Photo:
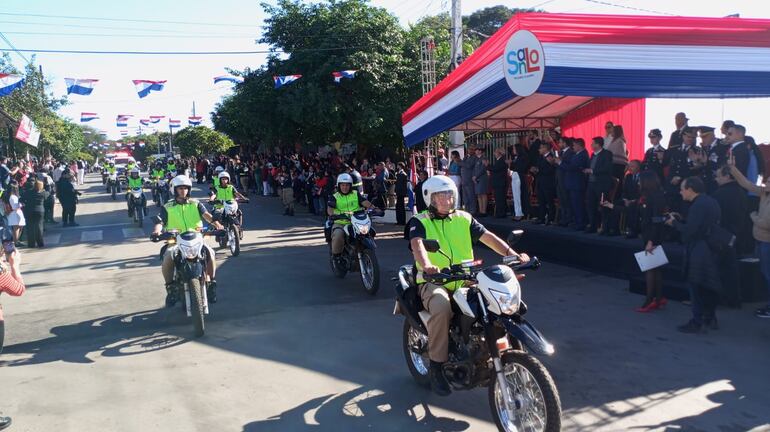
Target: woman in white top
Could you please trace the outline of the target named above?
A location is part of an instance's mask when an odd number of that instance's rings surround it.
[[[14,241],[16,246],[20,246],[19,237],[20,237],[22,228],[26,225],[25,217],[22,211],[22,206],[19,200],[19,194],[18,185],[13,184],[10,188],[7,198],[4,195],[3,200],[7,199],[8,205],[5,209],[10,210],[6,215],[7,223],[12,229]]]
[[[628,152],[623,129],[621,125],[614,125],[612,133],[612,141],[606,149],[610,151],[613,155],[613,169],[612,173],[614,177],[618,179],[618,187],[615,196],[620,197],[621,196],[623,180],[628,164]]]

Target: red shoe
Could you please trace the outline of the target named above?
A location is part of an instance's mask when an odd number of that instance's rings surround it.
[[[658,308],[662,308],[664,306],[668,303],[668,301],[665,297],[661,297],[661,298],[657,300],[657,304]]]
[[[659,306],[656,300],[652,300],[650,303],[645,306],[636,309],[637,312],[644,313],[648,313],[653,311],[657,309]]]

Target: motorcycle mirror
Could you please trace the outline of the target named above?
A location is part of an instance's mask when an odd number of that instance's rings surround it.
[[[517,230],[513,230],[509,235],[507,239],[507,243],[511,246],[513,246],[519,242],[522,237],[525,231],[518,229]]]
[[[440,251],[440,245],[438,241],[434,240],[423,240],[422,243],[425,248],[428,252],[434,253]]]

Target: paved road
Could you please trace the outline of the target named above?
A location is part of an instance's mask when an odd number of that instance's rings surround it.
[[[111,201],[93,176],[78,211],[79,228],[53,228],[45,235],[49,248],[23,251],[23,271],[30,290],[21,299],[3,297],[7,322],[6,351],[0,358],[0,410],[13,416],[17,431],[400,431],[493,431],[484,390],[459,392],[446,399],[435,396],[412,384],[400,350],[401,320],[392,316],[390,275],[410,258],[397,229],[382,226],[378,254],[383,271],[383,287],[376,297],[369,297],[352,276],[341,281],[331,276],[319,223],[309,216],[283,217],[277,199],[260,197],[245,206],[246,232],[241,257],[219,255],[220,302],[213,306],[204,338],[191,340],[191,326],[178,310],[161,309],[164,293],[157,257],[159,246],[146,240],[150,228],[136,229],[126,217],[124,203]],[[687,307],[675,303],[660,313],[641,315],[631,311],[642,299],[627,292],[626,282],[548,264],[524,282],[524,296],[530,307],[529,317],[557,347],[557,354],[546,362],[556,380],[563,401],[565,430],[706,430],[723,431],[770,430],[770,323],[752,318],[749,309],[722,313],[722,330],[699,336],[680,335],[672,329],[687,318]]]

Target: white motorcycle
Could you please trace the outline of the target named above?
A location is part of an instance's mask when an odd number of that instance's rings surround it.
[[[335,220],[350,220],[349,224],[343,226],[345,234],[345,246],[342,254],[336,258],[331,254],[331,243],[330,247],[330,263],[333,274],[340,278],[344,278],[347,272],[359,271],[362,283],[367,293],[375,295],[379,289],[380,281],[380,270],[376,254],[376,244],[374,240],[376,233],[369,216],[382,216],[384,212],[379,209],[371,209],[331,216],[325,226],[325,233],[327,242],[331,242],[331,234]]]
[[[116,200],[117,198],[116,194],[121,192],[120,184],[118,180],[117,172],[113,172],[108,175],[107,186],[107,192],[110,193],[113,200]]]
[[[240,252],[240,242],[243,237],[243,231],[241,226],[242,222],[242,213],[239,209],[238,200],[229,200],[225,201],[217,200],[213,200],[209,203],[217,205],[222,204],[221,214],[218,218],[224,229],[224,234],[216,238],[221,248],[227,247],[233,256],[238,256]],[[248,200],[242,200],[239,202],[248,202]]]
[[[143,225],[143,221],[145,214],[145,210],[142,204],[143,200],[143,192],[141,187],[137,188],[132,188],[129,192],[129,207],[133,216],[134,223],[138,223],[139,228]]]

